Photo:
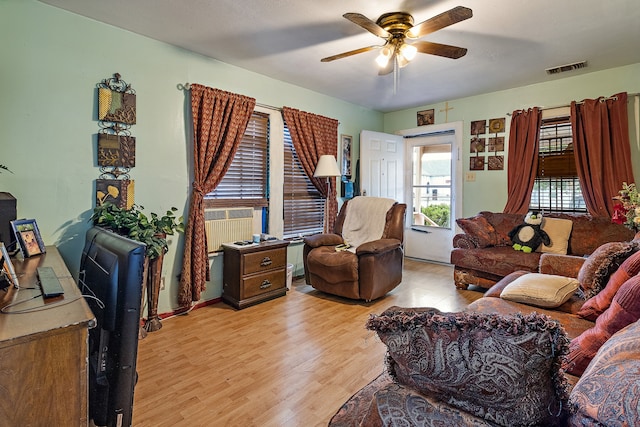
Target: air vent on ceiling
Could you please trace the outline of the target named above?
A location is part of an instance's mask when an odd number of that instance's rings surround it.
[[[555,74],[579,69],[584,68],[587,66],[587,61],[579,61],[581,62],[577,62],[560,66],[549,68],[545,70],[547,74]]]

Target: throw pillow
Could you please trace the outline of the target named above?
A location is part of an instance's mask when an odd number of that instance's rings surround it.
[[[539,252],[561,254],[567,254],[569,242],[569,238],[573,227],[573,223],[570,219],[549,218],[543,217],[543,221],[541,227],[550,237],[551,244],[548,246],[543,243],[538,249]]]
[[[547,308],[554,308],[560,306],[570,298],[575,292],[579,286],[577,279],[562,276],[536,273],[529,273],[521,276],[510,283],[504,288],[500,296],[504,299],[535,306]]]
[[[593,321],[609,307],[615,295],[621,286],[630,278],[640,273],[640,251],[635,253],[622,262],[620,266],[610,277],[604,289],[584,303],[580,310],[576,314],[579,316]]]
[[[473,217],[456,219],[456,222],[463,231],[476,242],[479,248],[483,248],[496,245],[496,233],[495,229],[487,220],[484,216],[479,214]]]
[[[602,245],[595,250],[584,262],[578,274],[578,280],[586,299],[591,298],[602,290],[605,286],[610,276],[619,266],[623,261],[638,250],[638,243],[630,242],[610,242]]]
[[[602,346],[571,392],[570,399],[570,404],[574,413],[571,418],[571,425],[592,426],[640,426],[640,394],[637,389],[640,382],[640,360],[638,356],[640,352],[640,322],[635,322],[617,333]]]
[[[585,331],[579,336],[573,339],[570,344],[570,351],[564,364],[566,371],[572,375],[581,376],[599,349],[615,332],[640,319],[640,276],[634,276],[623,284],[615,295],[608,309],[597,318],[595,326]]]
[[[566,379],[560,370],[561,360],[567,351],[568,339],[560,324],[548,316],[537,313],[504,316],[496,313],[441,313],[435,310],[418,313],[393,307],[380,315],[372,315],[367,323],[367,328],[375,331],[388,349],[387,369],[396,382],[433,396],[451,405],[487,421],[503,426],[524,425],[556,425],[565,414],[567,391]]]

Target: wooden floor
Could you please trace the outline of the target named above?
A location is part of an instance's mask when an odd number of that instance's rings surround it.
[[[305,284],[303,279],[294,280],[292,288],[286,296],[238,311],[223,303],[203,307],[186,315],[164,320],[162,330],[150,334],[139,343],[137,369],[139,377],[135,392],[133,426],[138,427],[213,426],[261,426],[268,427],[326,426],[330,418],[349,397],[383,371],[385,348],[375,334],[365,329],[364,325],[370,314],[381,312],[392,305],[435,307],[444,311],[458,311],[482,295],[479,291],[454,289],[451,266],[406,260],[402,284],[382,299],[369,303],[346,300],[324,294]]]

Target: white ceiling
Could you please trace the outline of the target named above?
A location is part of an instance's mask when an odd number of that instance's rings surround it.
[[[420,106],[457,98],[542,82],[640,62],[640,1],[634,0],[282,0],[40,0],[46,3],[264,75],[356,104],[384,112]],[[473,9],[473,17],[420,39],[468,48],[466,56],[456,60],[421,54],[399,73],[399,84],[394,94],[394,75],[378,76],[375,61],[378,52],[373,51],[327,63],[320,63],[321,58],[366,46],[382,44],[382,40],[342,17],[345,12],[359,12],[374,21],[385,12],[408,11],[418,23],[459,5]],[[550,76],[544,69],[585,60],[589,62],[586,68]]]

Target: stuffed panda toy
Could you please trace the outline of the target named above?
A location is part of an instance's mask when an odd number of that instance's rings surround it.
[[[542,214],[537,212],[528,212],[524,219],[524,223],[517,226],[508,233],[513,243],[513,249],[527,253],[530,253],[536,250],[541,243],[543,243],[548,246],[551,244],[550,237],[545,231],[541,229],[542,219]]]

